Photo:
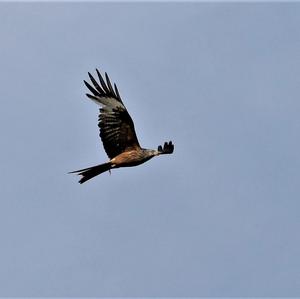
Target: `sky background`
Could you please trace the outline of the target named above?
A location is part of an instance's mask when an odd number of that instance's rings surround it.
[[[0,99],[1,103],[0,192],[0,296],[287,296],[300,296],[300,158],[300,3],[281,4],[197,3],[114,4],[104,3],[0,3]],[[139,167],[116,170],[102,175],[82,185],[77,183],[78,177],[66,172],[106,162],[107,158],[98,135],[98,107],[85,97],[86,89],[83,83],[88,71],[95,73],[95,67],[108,73],[112,81],[117,83],[124,102],[133,119],[141,145],[147,148],[156,148],[165,141],[172,140],[175,145],[175,154],[156,158]]]

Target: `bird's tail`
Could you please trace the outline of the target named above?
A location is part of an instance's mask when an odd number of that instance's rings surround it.
[[[73,171],[68,173],[75,173],[82,176],[82,177],[79,181],[80,185],[81,184],[94,177],[102,173],[111,169],[111,162],[107,162],[107,163],[102,164],[79,170]]]

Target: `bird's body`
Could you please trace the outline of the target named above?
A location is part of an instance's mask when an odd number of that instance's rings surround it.
[[[96,103],[101,106],[100,110],[99,119],[100,136],[105,150],[110,160],[106,163],[91,167],[71,172],[72,173],[76,173],[82,176],[79,183],[83,183],[88,180],[97,175],[104,172],[115,168],[137,166],[160,154],[170,154],[174,151],[174,146],[171,141],[163,143],[165,147],[159,146],[157,150],[148,149],[144,149],[140,147],[134,128],[134,124],[121,99],[116,85],[114,83],[114,90],[111,84],[108,76],[105,72],[106,83],[104,80],[99,71],[96,69],[100,83],[100,85],[89,72],[89,76],[94,86],[91,86],[88,82],[84,81],[85,84],[92,94],[86,94],[88,98],[92,99]]]
[[[160,153],[156,150],[153,150],[138,148],[140,149],[134,150],[130,150],[122,153],[117,156],[110,161],[112,164],[112,168],[127,167],[136,166],[141,164],[149,160]]]

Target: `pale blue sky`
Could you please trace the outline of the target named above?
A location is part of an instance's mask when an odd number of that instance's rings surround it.
[[[300,4],[179,3],[175,4],[41,3],[0,3],[0,78],[1,82],[0,213],[0,296],[300,296],[300,183],[300,117]],[[82,185],[77,184],[77,176],[67,175],[69,171],[105,162],[107,158],[100,142],[97,125],[98,107],[85,97],[86,89],[82,81],[97,68],[108,73],[112,81],[117,83],[124,102],[134,120],[140,143],[146,148],[154,148],[170,139],[175,143],[175,154],[156,158],[139,167],[106,173]]]

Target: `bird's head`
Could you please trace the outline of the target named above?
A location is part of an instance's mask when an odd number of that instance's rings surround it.
[[[147,153],[147,155],[153,157],[158,155],[161,153],[157,150],[150,149],[146,149]]]

